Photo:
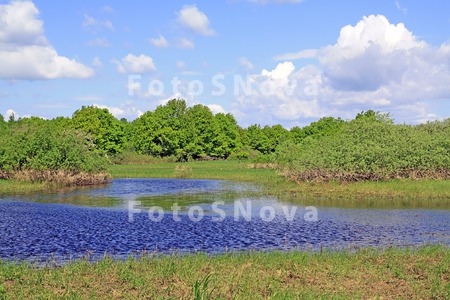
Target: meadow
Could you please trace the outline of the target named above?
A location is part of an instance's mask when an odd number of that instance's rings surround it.
[[[183,256],[177,255],[162,256],[152,253],[142,253],[142,257],[117,260],[107,257],[99,261],[91,262],[87,259],[69,262],[62,266],[54,266],[50,260],[46,267],[21,263],[0,262],[0,299],[401,299],[450,299],[450,248],[442,246],[424,246],[419,248],[398,249],[392,248],[384,250],[366,249],[341,252],[263,252],[229,253],[217,255],[209,255],[201,253]]]

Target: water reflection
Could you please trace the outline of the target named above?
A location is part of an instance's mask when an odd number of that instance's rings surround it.
[[[251,185],[209,180],[141,179],[121,179],[101,188],[70,190],[64,192],[3,198],[0,202],[0,258],[46,258],[52,256],[81,256],[88,252],[99,257],[106,253],[122,256],[145,250],[164,252],[186,252],[199,251],[218,252],[254,249],[262,250],[283,249],[318,249],[322,247],[339,248],[400,245],[419,245],[425,243],[441,243],[450,244],[450,210],[340,208],[318,207],[318,222],[305,222],[305,213],[308,205],[295,205],[272,196],[264,196],[258,188]],[[149,219],[148,209],[156,206],[161,207],[165,214],[159,223]],[[194,207],[201,208],[205,216],[198,222],[193,222],[188,213]],[[130,200],[139,202],[133,222],[129,222],[128,204]],[[217,223],[218,211],[211,205],[216,201],[221,201],[217,208],[224,212],[224,218]],[[273,208],[273,219],[267,223],[267,214],[260,214],[267,207]],[[175,221],[172,207],[176,203],[180,206],[179,220]],[[245,211],[236,219],[236,205]],[[291,214],[295,208],[295,212],[290,219],[286,217],[286,211]],[[250,218],[243,216],[248,210]]]

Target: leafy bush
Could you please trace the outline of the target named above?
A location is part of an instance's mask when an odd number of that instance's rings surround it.
[[[301,143],[297,144],[290,142],[285,143],[278,148],[275,157],[277,162],[285,165],[287,170],[286,174],[294,180],[332,180],[336,179],[345,181],[362,180],[373,180],[393,178],[450,178],[450,123],[448,119],[442,122],[438,121],[418,126],[396,125],[385,115],[374,115],[370,114],[345,123],[340,130],[333,135],[323,136],[319,138],[305,138]]]
[[[46,121],[38,118],[22,119],[5,127],[0,128],[0,166],[1,176],[5,178],[14,177],[14,174],[28,174],[32,177],[49,177],[42,175],[44,171],[51,171],[59,173],[55,171],[65,171],[69,174],[74,174],[82,172],[90,174],[105,172],[108,161],[96,151],[96,148],[89,136],[82,132],[58,127],[53,121]]]

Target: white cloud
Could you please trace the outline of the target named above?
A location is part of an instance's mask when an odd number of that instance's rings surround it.
[[[117,71],[122,74],[129,73],[134,73],[143,74],[152,72],[156,70],[156,67],[154,63],[152,57],[144,55],[136,56],[132,54],[129,54],[120,61],[115,60],[113,61],[117,66]]]
[[[48,42],[44,34],[44,27],[43,21],[39,19],[39,11],[31,1],[14,1],[9,4],[0,5],[0,79],[21,79],[30,80],[64,78],[86,78],[94,75],[93,70],[74,60],[60,55],[57,52]]]
[[[126,111],[121,108],[112,106],[101,105],[97,104],[93,104],[93,106],[98,108],[105,109],[106,107],[111,114],[117,118],[118,118],[124,115]]]
[[[153,38],[148,41],[154,46],[158,48],[166,48],[170,45],[169,44],[165,37],[161,35],[160,34],[158,38]]]
[[[112,46],[110,42],[105,38],[102,38],[98,37],[97,39],[91,40],[86,43],[88,46],[97,47],[108,48]]]
[[[336,89],[351,90],[374,90],[391,83],[401,82],[408,73],[418,67],[417,60],[430,60],[422,55],[428,50],[427,44],[419,40],[401,23],[393,26],[383,15],[365,17],[355,26],[348,25],[341,29],[340,35],[337,44],[320,49],[319,58],[327,78]]]
[[[16,120],[20,117],[18,113],[12,109],[8,109],[5,114],[5,117],[4,115],[5,120],[7,120],[13,115],[15,120]]]
[[[244,67],[245,70],[249,71],[254,69],[254,65],[245,57],[241,57],[239,60],[240,65],[243,67]]]
[[[209,104],[207,105],[206,105],[212,112],[214,115],[218,113],[226,113],[224,108],[221,105],[217,104]]]
[[[96,32],[102,31],[103,29],[107,29],[111,31],[114,31],[114,27],[111,21],[109,20],[100,21],[89,15],[86,14],[82,17],[84,17],[82,24],[82,26],[85,30],[89,30],[95,33]]]
[[[432,47],[412,34],[403,24],[391,24],[383,15],[363,17],[354,27],[350,25],[343,27],[335,44],[315,50],[299,51],[297,56],[291,54],[290,58],[317,57],[318,65],[307,65],[297,70],[292,62],[283,62],[270,71],[266,70],[250,76],[253,87],[249,94],[241,94],[233,105],[233,109],[241,115],[245,122],[245,115],[250,119],[259,114],[264,123],[271,123],[297,124],[309,118],[314,119],[329,115],[351,118],[359,111],[371,109],[392,112],[395,117],[407,122],[414,123],[433,118],[439,114],[432,111],[432,101],[448,101],[450,94],[450,44],[444,44],[439,47]],[[269,86],[270,93],[266,93]]]
[[[246,115],[254,119],[256,115],[260,118],[258,122],[266,124],[269,123],[284,123],[294,121],[300,118],[311,118],[324,115],[316,98],[304,92],[307,86],[313,84],[313,70],[310,68],[303,69],[294,74],[295,68],[293,62],[284,62],[279,64],[272,70],[262,70],[260,74],[249,75],[249,90],[242,89],[239,93],[238,100],[232,105],[239,115]],[[242,121],[247,122],[247,120]]]
[[[135,104],[131,101],[126,101],[125,103],[120,105],[120,107],[114,106],[110,106],[98,104],[91,104],[95,107],[103,109],[105,108],[115,117],[119,119],[124,117],[126,118],[133,119],[142,115],[144,111],[142,111],[133,105]]]
[[[177,47],[181,49],[194,49],[195,47],[195,46],[194,42],[186,38],[182,37],[177,40]]]
[[[208,36],[215,35],[215,31],[210,27],[210,22],[207,16],[194,5],[185,5],[177,14],[177,21],[183,26],[189,29],[198,34]]]

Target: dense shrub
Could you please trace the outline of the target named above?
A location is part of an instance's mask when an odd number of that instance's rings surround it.
[[[384,115],[374,117],[359,117],[345,124],[335,134],[312,139],[305,138],[301,143],[295,144],[291,141],[280,146],[276,153],[276,161],[286,166],[286,174],[294,180],[341,180],[345,181],[364,180],[373,180],[393,178],[450,178],[450,124],[449,119],[442,122],[438,121],[418,126],[394,125],[392,121]]]
[[[5,178],[18,177],[26,179],[36,180],[63,181],[52,177],[67,177],[67,181],[73,183],[73,180],[68,178],[79,174],[84,173],[80,182],[86,183],[96,183],[97,180],[90,182],[87,174],[99,174],[106,170],[107,162],[106,158],[99,154],[90,137],[81,131],[76,131],[72,129],[66,129],[57,126],[56,122],[48,121],[37,118],[30,118],[21,120],[0,128],[0,177]],[[106,178],[101,176],[97,178]]]

